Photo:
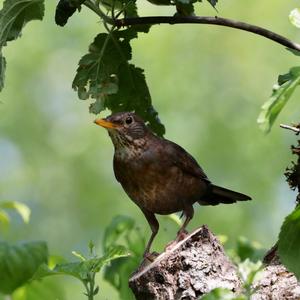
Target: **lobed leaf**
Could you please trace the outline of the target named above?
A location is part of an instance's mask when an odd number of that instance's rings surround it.
[[[207,0],[215,9],[216,3],[217,5],[218,0]]]
[[[69,18],[74,14],[77,9],[80,10],[81,6],[85,0],[60,0],[57,5],[56,7],[55,16],[55,23],[60,26],[64,26],[67,23]]]
[[[6,63],[4,58],[1,53],[2,51],[2,47],[6,46],[7,42],[17,39],[21,34],[22,29],[29,21],[34,20],[42,20],[44,13],[44,0],[6,0],[3,2],[3,6],[0,12],[0,92],[3,87],[4,83],[4,76]]]
[[[108,249],[102,257],[97,257],[78,262],[76,262],[57,264],[52,270],[45,264],[41,265],[33,277],[34,280],[41,279],[45,277],[56,275],[68,275],[76,278],[83,282],[89,281],[88,280],[91,272],[96,273],[100,271],[103,266],[111,261],[119,258],[128,256],[129,254],[125,247],[121,246],[116,246]]]
[[[118,93],[107,96],[107,107],[113,111],[111,112],[128,111],[134,111],[146,121],[151,129],[159,135],[162,136],[165,132],[165,128],[161,123],[157,112],[152,105],[151,98],[145,78],[143,70],[134,66],[134,65],[125,63],[125,64],[120,65],[118,72],[119,72],[119,86]]]
[[[79,62],[77,73],[73,81],[73,87],[78,93],[78,97],[83,100],[90,98],[95,99],[95,102],[91,104],[90,109],[91,113],[97,114],[106,108],[110,109],[113,113],[121,111],[134,111],[141,116],[158,135],[163,135],[165,130],[158,117],[157,113],[153,107],[151,102],[151,98],[144,75],[143,70],[128,63],[131,59],[131,51],[130,40],[137,38],[137,31],[131,28],[120,31],[116,30],[112,32],[98,34],[89,48],[89,53],[83,56]]]
[[[300,232],[300,207],[297,207],[291,214],[287,216],[281,228],[279,236],[278,247],[278,251],[281,262],[286,266],[288,270],[294,273],[296,277],[300,280],[300,238],[299,240]]]
[[[0,242],[0,292],[7,294],[11,294],[14,290],[30,280],[33,275],[41,264],[46,263],[48,258],[48,251],[47,246],[45,242],[29,242],[19,245],[10,245],[5,242]]]
[[[265,132],[269,132],[272,126],[278,115],[281,111],[295,90],[295,88],[299,85],[300,81],[300,67],[294,67],[290,69],[289,73],[282,75],[278,76],[278,84],[273,87],[273,92],[270,98],[262,107],[262,109],[257,121],[261,129]]]

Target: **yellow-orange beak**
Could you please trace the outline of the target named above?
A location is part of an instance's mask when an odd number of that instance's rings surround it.
[[[100,126],[101,126],[105,128],[116,128],[120,126],[118,125],[113,123],[105,120],[106,119],[99,119],[101,118],[97,119],[93,122],[95,123]]]

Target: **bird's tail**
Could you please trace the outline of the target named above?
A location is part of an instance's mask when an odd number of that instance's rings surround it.
[[[203,197],[203,201],[202,199],[198,202],[203,205],[216,205],[220,203],[231,204],[229,203],[234,203],[238,201],[244,201],[251,200],[251,197],[248,196],[244,194],[227,189],[219,186],[213,185],[212,184],[211,189],[209,195]]]

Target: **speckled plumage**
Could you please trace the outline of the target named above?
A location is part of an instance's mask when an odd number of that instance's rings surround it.
[[[98,124],[107,128],[115,148],[114,160],[113,164],[115,176],[131,199],[140,207],[147,219],[152,229],[152,235],[148,243],[145,254],[147,254],[159,226],[154,214],[168,214],[180,211],[184,212],[186,219],[182,227],[179,232],[182,233],[190,220],[193,216],[193,204],[196,202],[203,205],[216,205],[220,203],[232,203],[238,200],[250,200],[248,196],[213,185],[203,171],[194,158],[178,145],[168,140],[159,137],[155,135],[147,128],[142,119],[133,113],[126,112],[115,114],[101,120]]]

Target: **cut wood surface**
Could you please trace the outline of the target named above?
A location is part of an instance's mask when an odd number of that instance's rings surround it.
[[[243,284],[239,276],[237,268],[225,253],[223,247],[213,233],[204,225],[188,235],[181,241],[170,246],[151,263],[145,266],[145,261],[132,276],[129,281],[129,285],[134,293],[137,300],[188,300],[201,299],[201,297],[216,288],[226,288],[238,295],[243,289]],[[250,300],[300,300],[300,285],[293,273],[289,272],[280,262],[274,248],[272,259],[266,264],[257,280],[253,283],[253,291]]]
[[[183,240],[179,242],[156,258],[154,262],[143,268],[142,267],[129,279],[129,284],[135,295],[137,300],[142,300],[155,299],[159,300],[166,299],[170,300],[177,299],[197,299],[201,296],[218,287],[226,288],[234,292],[239,292],[242,285],[237,273],[236,267],[229,259],[226,255],[222,246],[215,236],[209,230],[206,226],[202,226],[191,233]]]

